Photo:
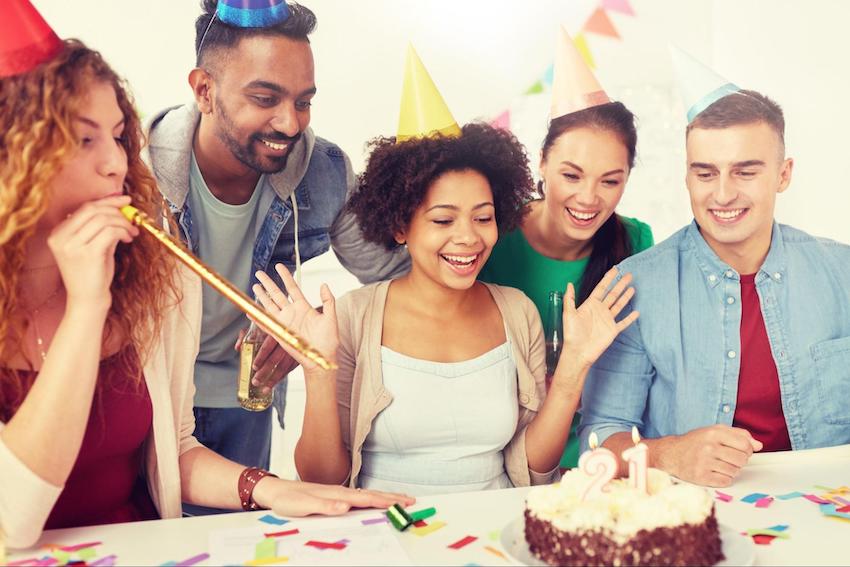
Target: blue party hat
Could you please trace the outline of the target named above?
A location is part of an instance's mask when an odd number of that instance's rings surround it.
[[[683,51],[671,45],[670,51],[675,73],[684,105],[687,110],[687,119],[690,124],[699,114],[716,101],[730,94],[738,92],[742,89],[724,78],[702,63]]]
[[[219,0],[216,9],[217,16],[222,22],[235,27],[252,28],[258,28],[267,27],[278,24],[286,20],[291,15],[286,0]]]

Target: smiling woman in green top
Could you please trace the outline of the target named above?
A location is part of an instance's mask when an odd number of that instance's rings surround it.
[[[549,292],[565,290],[568,282],[572,282],[578,289],[578,302],[582,302],[609,269],[627,257],[653,245],[652,231],[646,223],[614,213],[635,162],[637,136],[634,116],[622,103],[610,101],[587,68],[565,32],[555,70],[552,119],[541,151],[539,192],[543,198],[532,201],[520,227],[500,237],[479,277],[483,281],[518,288],[531,298],[545,322]],[[575,431],[580,416],[576,414],[561,462],[561,467],[575,467],[578,460],[578,442]]]

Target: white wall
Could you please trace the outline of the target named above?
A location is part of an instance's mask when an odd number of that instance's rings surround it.
[[[740,85],[765,91],[785,106],[788,124],[787,146],[797,161],[793,188],[779,199],[778,218],[812,232],[850,242],[850,225],[842,219],[850,200],[844,132],[850,132],[850,115],[839,110],[850,88],[850,75],[846,72],[850,41],[842,26],[850,17],[850,2],[839,0],[631,0],[637,17],[610,14],[623,39],[588,36],[602,85],[639,115],[639,160],[620,210],[649,222],[660,239],[691,219],[684,186],[683,115],[671,74],[666,48],[669,41],[694,54]],[[536,161],[548,107],[548,95],[520,96],[551,62],[558,22],[576,32],[596,4],[593,0],[303,0],[318,14],[319,26],[312,40],[317,62],[317,88],[312,125],[319,134],[339,143],[352,157],[356,168],[362,167],[364,142],[375,135],[395,132],[406,42],[413,42],[460,123],[493,115],[506,108],[513,109],[517,133]],[[196,0],[33,0],[61,36],[77,36],[104,52],[108,60],[130,81],[142,112],[148,115],[163,107],[190,99],[186,76],[193,63],[193,18],[200,12]]]

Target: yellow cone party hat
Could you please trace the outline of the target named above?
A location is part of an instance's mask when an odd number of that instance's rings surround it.
[[[550,119],[554,119],[577,111],[612,102],[588,66],[567,31],[561,25],[559,35],[557,52],[555,56]]]
[[[397,136],[397,142],[402,142],[412,138],[425,137],[437,133],[449,136],[459,136],[461,131],[434,83],[411,44],[408,48]]]

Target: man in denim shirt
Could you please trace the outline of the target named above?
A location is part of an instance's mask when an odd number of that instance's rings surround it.
[[[183,238],[194,253],[248,294],[259,269],[274,274],[273,266],[281,261],[293,272],[298,264],[326,252],[332,244],[342,264],[364,283],[389,278],[407,269],[406,253],[392,254],[363,240],[354,217],[343,209],[356,183],[348,158],[338,146],[315,135],[309,127],[311,101],[316,91],[312,53],[308,37],[317,22],[313,13],[303,6],[274,2],[274,9],[289,12],[283,20],[251,28],[227,21],[225,9],[212,0],[204,0],[204,13],[196,21],[197,67],[188,75],[195,103],[165,110],[153,119],[150,132],[150,160],[160,188],[174,212]],[[234,346],[248,322],[242,313],[216,292],[205,285],[201,345],[195,368],[195,395],[196,437],[209,448],[244,465],[268,469],[273,411],[251,412],[240,409],[236,399],[239,355]],[[257,379],[270,388],[276,384],[275,405],[282,425],[286,381],[281,381],[294,362],[269,338],[259,354]],[[253,4],[241,9],[250,16]]]
[[[621,274],[632,272],[637,291],[630,308],[641,312],[638,321],[623,332],[594,366],[583,391],[581,435],[584,448],[591,430],[617,455],[632,444],[630,429],[637,426],[649,447],[649,464],[685,480],[711,486],[729,486],[754,451],[804,449],[850,443],[850,414],[845,403],[850,371],[850,247],[776,223],[773,218],[776,195],[786,190],[791,180],[793,161],[784,156],[784,119],[781,109],[766,96],[734,88],[737,92],[721,97],[696,116],[687,127],[687,184],[695,221],[652,249],[628,259],[619,266]]]

